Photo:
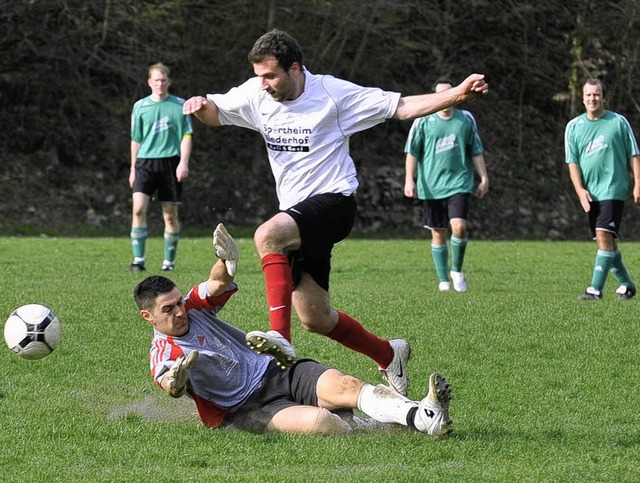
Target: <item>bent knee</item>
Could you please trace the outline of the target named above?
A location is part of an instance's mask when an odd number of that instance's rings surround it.
[[[147,211],[147,207],[143,204],[134,204],[132,208],[132,213],[134,217],[140,217],[145,216]]]
[[[261,224],[256,230],[253,237],[254,243],[259,256],[262,257],[271,253],[280,253],[281,248],[276,241],[275,235],[266,224]]]
[[[269,233],[268,229],[266,228],[264,224],[263,224],[258,227],[254,233],[253,240],[256,245],[264,243],[265,240],[268,239]]]
[[[361,380],[351,375],[345,374],[334,368],[329,368],[322,376],[324,381],[328,382],[332,388],[333,391],[342,395],[359,395],[360,392],[365,383]]]
[[[349,375],[343,375],[341,381],[341,387],[345,392],[350,393],[359,393],[362,388],[364,384],[361,380],[353,376]]]
[[[352,431],[351,426],[339,416],[323,408],[319,408],[316,420],[311,426],[308,431],[310,433],[327,435],[336,434],[344,434]]]

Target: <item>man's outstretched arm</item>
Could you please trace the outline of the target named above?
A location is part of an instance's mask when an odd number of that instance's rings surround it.
[[[484,79],[484,75],[478,74],[472,74],[457,86],[439,92],[403,97],[400,100],[393,118],[401,120],[411,120],[419,117],[423,117],[430,114],[458,104],[482,94],[488,93],[489,87]]]

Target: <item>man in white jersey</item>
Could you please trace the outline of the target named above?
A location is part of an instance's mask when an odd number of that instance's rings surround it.
[[[182,113],[191,114],[210,126],[233,125],[255,130],[263,135],[275,181],[281,211],[257,228],[254,239],[264,272],[271,331],[248,333],[247,342],[256,350],[273,354],[285,367],[296,358],[291,343],[291,306],[295,309],[301,323],[306,330],[322,334],[369,357],[377,363],[385,380],[400,394],[406,395],[408,384],[406,367],[411,350],[407,341],[400,339],[387,341],[368,331],[355,319],[331,306],[329,298],[330,259],[333,246],[347,236],[352,229],[356,213],[356,202],[353,195],[358,186],[355,167],[349,153],[349,137],[390,118],[412,119],[463,101],[488,90],[483,75],[472,75],[461,84],[446,92],[406,97],[376,88],[366,88],[326,75],[314,75],[304,67],[302,52],[296,40],[284,31],[272,30],[256,41],[249,55],[256,76],[225,94],[210,94],[206,97],[195,96],[185,102]]]
[[[273,357],[257,355],[245,343],[246,334],[218,317],[219,312],[239,287],[233,282],[237,267],[238,251],[234,240],[220,223],[213,232],[213,243],[217,260],[213,265],[207,280],[195,286],[183,297],[173,281],[161,276],[147,277],[134,288],[134,297],[142,317],[153,326],[154,332],[150,354],[151,373],[156,383],[174,398],[186,394],[193,399],[202,422],[207,426],[258,431],[335,434],[399,424],[438,437],[450,433],[452,421],[448,418],[451,390],[445,378],[439,372],[429,376],[429,394],[421,401],[412,401],[383,385],[374,386],[309,359],[300,359],[283,371]],[[361,410],[368,418],[357,417],[353,413],[354,408]]]
[[[439,292],[449,292],[451,287],[450,276],[455,292],[466,292],[467,286],[463,266],[468,240],[467,236],[469,201],[474,189],[474,171],[478,173],[479,183],[474,193],[481,199],[488,192],[489,182],[483,154],[484,150],[473,115],[468,111],[449,107],[438,112],[415,120],[411,128],[405,147],[405,180],[404,193],[406,197],[423,199],[424,227],[430,229],[432,238],[431,252],[439,282],[438,288]],[[434,85],[434,93],[453,88],[453,84],[448,79],[439,79]],[[449,272],[449,256],[447,237],[449,226],[451,230],[451,269]]]
[[[589,79],[583,86],[583,102],[586,112],[571,120],[566,126],[564,139],[565,153],[571,180],[582,207],[587,214],[591,233],[596,242],[597,250],[591,284],[579,298],[583,300],[601,300],[607,276],[611,272],[619,283],[616,293],[619,300],[626,300],[636,296],[636,287],[623,262],[617,242],[625,202],[629,187],[629,163],[634,173],[633,199],[635,204],[640,204],[640,152],[632,129],[625,117],[604,108],[605,92],[603,84],[599,79]]]

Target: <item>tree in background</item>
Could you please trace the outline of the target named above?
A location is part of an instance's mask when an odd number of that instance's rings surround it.
[[[486,231],[556,237],[570,236],[575,214],[562,162],[562,129],[576,109],[575,89],[583,75],[598,75],[608,86],[608,100],[636,126],[640,126],[638,68],[640,4],[636,1],[468,0],[374,0],[368,3],[357,0],[173,0],[163,1],[121,0],[38,0],[19,2],[0,0],[0,115],[4,129],[0,130],[0,225],[56,223],[48,209],[62,211],[83,224],[85,213],[98,213],[92,223],[109,222],[126,229],[128,212],[126,183],[128,130],[131,102],[143,94],[145,67],[160,60],[171,67],[177,80],[175,89],[185,95],[221,92],[253,75],[246,56],[255,38],[274,25],[290,32],[301,42],[309,70],[409,94],[422,92],[441,74],[456,78],[472,70],[486,73],[493,92],[472,108],[484,131],[488,167],[494,181],[492,197],[477,208],[479,221],[491,218],[485,214],[500,212],[505,217],[493,226],[475,224],[476,238]],[[210,134],[197,127],[194,139],[192,192],[204,192],[200,199],[189,193],[185,214],[185,225],[210,224],[212,217],[233,225],[253,227],[273,210],[272,182],[258,136],[236,130]],[[412,210],[402,196],[402,147],[408,127],[401,123],[387,123],[354,139],[351,147],[362,177],[360,228],[372,229],[406,225]],[[534,216],[536,204],[552,201],[559,208],[542,221]],[[517,195],[530,212],[510,213],[511,200]],[[13,203],[16,198],[25,201],[17,210]]]

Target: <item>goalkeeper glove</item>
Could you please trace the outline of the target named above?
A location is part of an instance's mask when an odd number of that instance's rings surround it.
[[[237,246],[232,236],[227,231],[223,224],[218,224],[213,233],[213,244],[215,251],[215,255],[220,259],[224,261],[228,274],[232,277],[234,277],[237,271],[237,263],[239,256]]]
[[[186,386],[190,373],[192,367],[196,361],[199,355],[198,351],[194,350],[186,357],[183,355],[177,358],[167,375],[167,385],[169,389],[169,393],[173,398],[178,398],[184,395],[186,391]]]

